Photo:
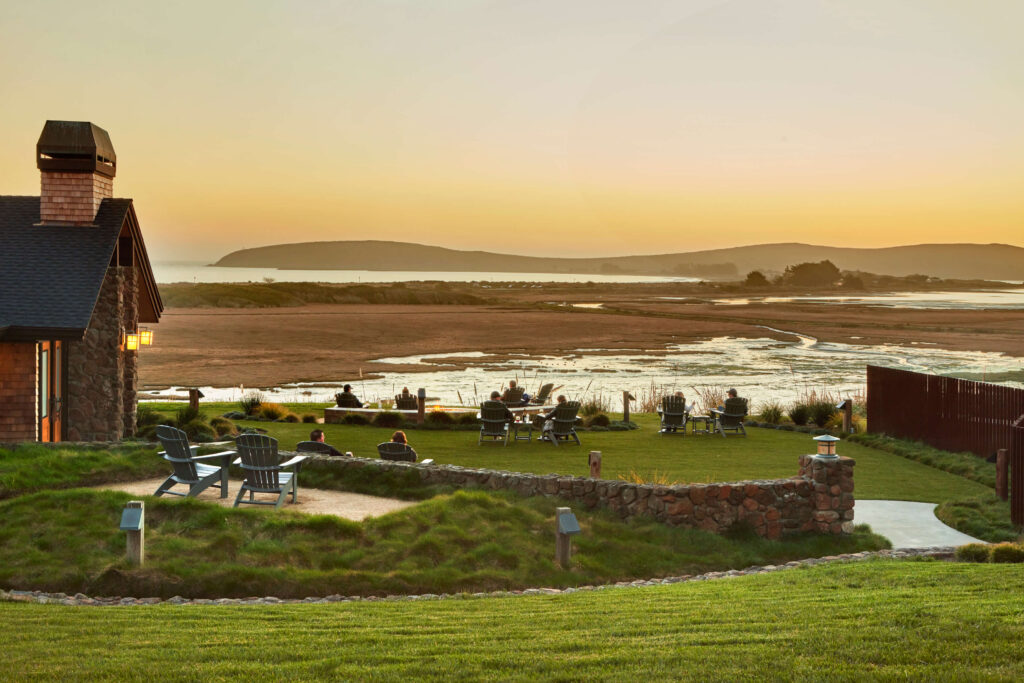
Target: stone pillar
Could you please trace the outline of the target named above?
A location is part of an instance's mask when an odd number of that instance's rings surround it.
[[[800,457],[800,476],[808,480],[811,484],[813,491],[814,510],[812,514],[813,530],[822,533],[840,534],[852,532],[854,515],[854,491],[853,468],[856,461],[847,457],[824,457],[816,455],[805,455]]]
[[[67,421],[67,438],[72,441],[115,441],[134,433],[137,372],[137,353],[121,349],[121,333],[123,329],[136,331],[138,322],[137,299],[137,277],[132,267],[108,267],[84,340],[68,344]]]

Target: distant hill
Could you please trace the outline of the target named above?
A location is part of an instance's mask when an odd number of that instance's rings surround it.
[[[380,241],[332,241],[274,245],[235,251],[216,261],[215,266],[290,269],[479,272],[676,275],[712,279],[734,279],[752,270],[778,272],[793,264],[828,259],[844,270],[856,270],[895,276],[919,274],[958,279],[1024,279],[1024,248],[1001,244],[928,244],[868,249],[830,247],[793,243],[755,245],[723,249],[653,255],[585,258],[558,258],[522,256],[479,251],[464,251],[411,243]]]

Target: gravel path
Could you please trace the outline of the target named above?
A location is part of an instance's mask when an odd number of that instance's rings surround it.
[[[300,481],[297,504],[292,504],[289,497],[282,509],[288,509],[310,514],[330,514],[356,521],[360,521],[371,516],[379,516],[417,504],[412,502],[348,492],[303,488]],[[104,485],[93,488],[121,491],[140,496],[152,495],[164,480],[163,477],[139,481]],[[219,499],[220,489],[208,488],[199,495],[198,499],[230,507],[233,503],[242,481],[231,479],[229,483],[229,498]],[[177,490],[185,490],[180,485]]]

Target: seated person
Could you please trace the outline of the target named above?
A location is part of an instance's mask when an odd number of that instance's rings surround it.
[[[397,443],[408,445],[407,437],[404,431],[399,430],[394,432],[391,441]],[[416,451],[410,446],[409,448],[414,458],[418,458]]]
[[[717,410],[721,412],[730,412],[726,410],[726,405],[738,407],[742,403],[744,416],[746,413],[746,399],[739,399],[737,390],[734,388],[730,388],[727,392],[727,398],[724,404],[718,406]]]
[[[310,434],[310,441],[321,443],[328,449],[324,452],[331,456],[342,456],[343,454],[331,445],[325,443],[325,435],[323,430],[319,429],[314,429]]]
[[[500,400],[504,403],[512,405],[524,405],[528,402],[529,398],[523,389],[518,387],[516,380],[510,380],[509,385],[505,392],[501,395]]]
[[[343,386],[343,392],[335,396],[339,407],[355,407],[362,408],[363,404],[354,394],[352,391],[352,387],[349,383]]]
[[[565,395],[559,395],[554,408],[546,414],[536,416],[535,422],[542,422],[542,433],[553,430],[554,418],[557,412],[558,408],[567,402],[567,399]]]
[[[502,407],[504,411],[504,415],[510,426],[514,422],[516,418],[515,416],[508,407],[508,406],[502,403]],[[490,400],[493,401],[501,402],[501,395],[498,391],[493,391],[490,396]]]

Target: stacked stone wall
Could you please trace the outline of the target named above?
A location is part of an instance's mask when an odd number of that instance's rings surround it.
[[[0,343],[0,442],[33,441],[37,439],[37,399],[38,395],[36,343]]]
[[[114,441],[134,434],[135,415],[137,352],[121,349],[121,330],[136,330],[138,325],[137,298],[137,278],[132,267],[111,267],[107,270],[90,323],[83,341],[68,343],[68,367],[66,429],[67,439],[73,441]]]
[[[774,539],[786,534],[811,531],[834,534],[850,533],[853,525],[853,460],[849,458],[826,459],[802,455],[798,474],[790,479],[762,480],[708,484],[660,485],[557,475],[544,475],[468,468],[446,465],[427,465],[360,458],[315,456],[304,467],[324,470],[372,467],[396,471],[415,470],[424,483],[514,491],[523,496],[548,496],[559,497],[588,508],[604,507],[614,511],[620,518],[648,517],[671,526],[697,528],[721,534],[737,523],[749,524],[759,535]]]

